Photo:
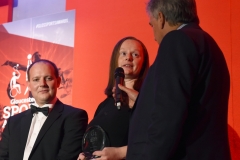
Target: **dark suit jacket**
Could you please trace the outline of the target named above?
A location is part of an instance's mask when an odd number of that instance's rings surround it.
[[[81,144],[82,138],[87,126],[88,120],[87,114],[84,110],[72,107],[64,104],[58,100],[50,113],[42,127],[36,140],[31,153],[28,160],[77,160],[78,155],[81,151]],[[0,143],[0,160],[22,160],[23,158],[25,147],[32,118],[31,110],[28,110],[9,118],[2,135],[2,139]]]
[[[127,160],[230,160],[227,127],[228,101],[230,81],[229,74],[223,54],[213,39],[196,24],[189,24],[181,29],[169,32],[163,39],[159,48],[157,56],[149,71],[140,91],[134,110],[130,124],[129,138],[127,156]]]

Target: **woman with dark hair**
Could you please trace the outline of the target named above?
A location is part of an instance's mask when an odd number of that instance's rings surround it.
[[[105,132],[109,141],[109,146],[104,148],[102,151],[94,151],[93,155],[101,157],[95,159],[124,159],[126,155],[127,146],[128,138],[128,132],[129,124],[131,113],[131,109],[137,96],[144,78],[145,78],[147,72],[149,67],[149,59],[147,50],[144,44],[139,40],[134,37],[125,37],[118,42],[115,46],[113,50],[110,62],[110,66],[108,84],[105,90],[105,93],[107,97],[98,107],[95,113],[93,120],[89,123],[88,128],[97,125],[101,127]],[[114,95],[115,83],[114,72],[117,67],[122,67],[124,71],[125,78],[124,79],[124,86],[130,90],[132,90],[133,99],[129,97],[124,91],[123,94],[123,104],[119,110],[115,105]],[[85,158],[82,152],[77,159],[82,160]]]

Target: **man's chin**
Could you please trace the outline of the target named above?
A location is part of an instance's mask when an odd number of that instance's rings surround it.
[[[37,103],[37,104],[43,106],[41,105],[48,104],[54,99],[49,97],[48,98],[44,98],[40,99],[39,100]]]

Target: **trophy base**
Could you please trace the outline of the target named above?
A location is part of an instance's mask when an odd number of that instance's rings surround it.
[[[84,160],[91,160],[96,158],[100,158],[102,156],[98,156],[92,155],[92,154],[88,152],[84,152],[84,156],[85,156]]]
[[[83,153],[84,153],[87,158],[86,160],[90,160],[96,158],[100,158],[93,155],[91,154],[95,151],[100,151],[105,147],[109,147],[110,145],[108,138],[105,132],[100,126],[96,125],[88,128],[83,137],[82,146]]]

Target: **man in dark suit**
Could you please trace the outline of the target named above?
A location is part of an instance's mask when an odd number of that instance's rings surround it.
[[[228,69],[222,52],[212,37],[200,28],[196,8],[195,0],[150,0],[147,6],[147,10],[149,14],[150,24],[154,33],[155,39],[160,45],[155,61],[150,68],[147,76],[142,86],[136,102],[131,120],[128,141],[127,160],[229,160],[230,156],[228,140],[227,125],[228,103],[230,81]]]
[[[30,109],[12,117],[10,117],[4,130],[0,144],[0,160],[72,160],[76,160],[81,150],[81,146],[82,138],[87,126],[88,118],[86,111],[61,103],[56,97],[57,89],[60,85],[61,79],[59,76],[57,67],[53,62],[42,59],[31,64],[27,72],[28,78],[28,87],[35,99],[35,104]]]

